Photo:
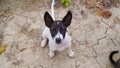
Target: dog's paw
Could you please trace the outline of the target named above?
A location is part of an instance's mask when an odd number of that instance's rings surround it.
[[[49,52],[49,57],[52,58],[55,56],[54,52]]]
[[[68,53],[69,57],[74,57],[75,55],[73,51],[71,51]]]
[[[41,44],[41,47],[45,47],[45,46],[47,42],[45,39],[44,39]]]

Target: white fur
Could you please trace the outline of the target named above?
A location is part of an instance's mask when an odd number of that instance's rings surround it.
[[[56,38],[52,38],[55,40],[57,38],[61,38],[59,39],[63,40],[63,36],[64,35],[60,34],[59,30],[58,32],[55,37]]]
[[[55,20],[54,13],[54,5],[55,1],[53,0],[52,1],[51,9],[52,15],[53,20]]]
[[[69,36],[67,32],[66,33],[65,38],[61,40],[63,41],[59,44],[56,44],[55,39],[53,39],[50,33],[50,31],[48,27],[46,27],[42,34],[43,40],[41,44],[41,47],[44,47],[46,45],[47,41],[47,38],[49,40],[48,45],[50,49],[49,55],[51,58],[55,55],[54,52],[55,51],[62,51],[67,48],[68,48],[68,54],[70,57],[74,57],[74,53],[71,49],[71,41],[73,39]],[[60,36],[61,39],[61,34],[59,33],[54,37],[56,37]]]

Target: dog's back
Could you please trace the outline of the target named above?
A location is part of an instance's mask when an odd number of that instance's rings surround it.
[[[114,68],[120,68],[120,59],[116,61],[113,60],[113,55],[119,52],[120,51],[112,51],[110,55],[109,54],[109,58],[110,62],[114,65]]]

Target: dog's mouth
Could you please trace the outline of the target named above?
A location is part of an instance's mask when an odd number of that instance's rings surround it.
[[[62,42],[57,42],[55,43],[60,44]]]

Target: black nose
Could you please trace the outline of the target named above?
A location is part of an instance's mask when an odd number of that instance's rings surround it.
[[[61,43],[61,39],[60,38],[56,38],[56,42],[57,44]]]

